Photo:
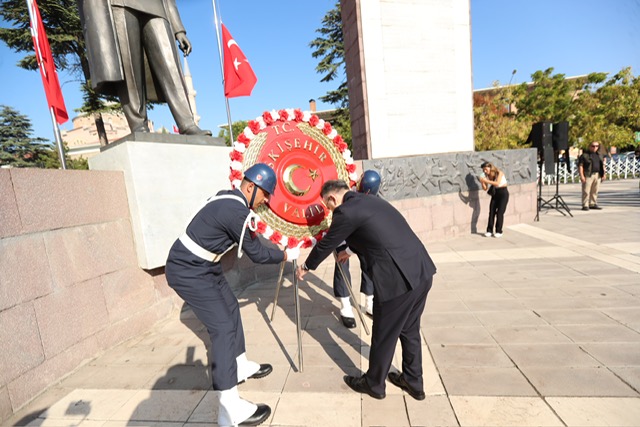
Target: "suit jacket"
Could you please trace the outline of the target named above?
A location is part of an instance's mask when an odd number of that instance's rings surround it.
[[[168,20],[170,24],[174,35],[180,32],[185,32],[176,4],[176,0],[77,0],[78,7],[82,25],[90,72],[92,88],[99,93],[117,96],[118,85],[123,83],[125,79],[122,62],[124,58],[130,58],[130,52],[121,52],[118,42],[118,32],[123,30],[116,28],[116,23],[114,18],[113,7],[124,7],[136,10]],[[146,75],[148,100],[163,100],[161,94],[155,90],[152,76]],[[146,74],[152,72],[147,67]],[[167,51],[167,55],[173,54]]]
[[[307,267],[313,271],[341,242],[346,241],[350,249],[365,259],[365,271],[374,283],[374,294],[377,301],[384,302],[392,299],[422,285],[435,274],[436,268],[423,244],[411,229],[402,214],[382,198],[348,191],[345,195],[342,204],[334,211],[331,225],[327,234],[313,249],[305,262]]]

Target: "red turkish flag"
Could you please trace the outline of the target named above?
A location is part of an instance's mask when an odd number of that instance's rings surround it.
[[[57,123],[61,124],[68,121],[68,114],[64,102],[55,66],[50,47],[36,1],[37,0],[27,0],[28,10],[30,18],[31,27],[31,31],[36,57],[40,70],[49,108],[53,108]]]
[[[224,67],[224,88],[225,96],[229,98],[241,96],[249,96],[257,82],[257,78],[245,56],[224,25],[225,24],[221,24],[223,37]]]

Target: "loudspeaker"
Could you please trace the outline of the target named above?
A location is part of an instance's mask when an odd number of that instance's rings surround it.
[[[531,142],[533,147],[537,148],[539,152],[543,151],[547,147],[552,147],[552,135],[551,122],[538,122],[533,125],[528,138],[526,142]]]
[[[554,124],[552,131],[552,141],[554,150],[558,151],[563,150],[568,150],[568,135],[569,125],[567,121],[563,121]]]

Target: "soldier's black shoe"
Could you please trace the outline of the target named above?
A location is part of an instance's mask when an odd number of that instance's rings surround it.
[[[393,384],[405,391],[416,400],[424,400],[426,397],[424,391],[416,390],[411,387],[406,381],[402,373],[391,372],[388,374],[388,378],[392,384]]]
[[[200,129],[197,125],[193,124],[184,129],[180,129],[180,134],[187,135],[199,135],[212,136],[212,132],[209,130],[204,130]]]
[[[271,413],[271,409],[268,405],[262,404],[258,404],[257,410],[254,413],[254,414],[239,424],[241,426],[256,426],[262,423],[269,417]]]
[[[380,394],[373,392],[368,384],[364,375],[360,377],[348,376],[343,377],[345,383],[353,390],[359,393],[364,393],[376,399],[384,399],[386,395],[385,393]]]
[[[343,324],[345,327],[351,329],[356,327],[356,323],[355,318],[351,317],[340,316]]]
[[[248,378],[251,379],[257,379],[265,377],[271,373],[273,369],[271,364],[260,364],[260,367],[257,372],[256,372]]]
[[[582,211],[589,211],[590,208],[586,206],[584,206],[583,208],[582,206]]]
[[[598,210],[602,210],[602,208],[597,205],[591,205],[590,204],[589,209]]]

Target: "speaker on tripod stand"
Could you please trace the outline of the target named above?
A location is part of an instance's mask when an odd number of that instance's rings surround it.
[[[553,208],[566,216],[564,212],[559,208],[563,208],[571,216],[573,216],[565,202],[559,194],[559,171],[558,152],[568,150],[568,122],[564,121],[555,124],[546,121],[533,124],[527,142],[531,142],[533,147],[537,147],[538,153],[539,176],[538,187],[537,214],[535,220],[539,221],[539,212],[544,207]],[[542,178],[543,164],[545,174],[550,175],[555,175],[556,187],[555,195],[547,201],[542,198]],[[555,199],[555,207],[551,205]]]

